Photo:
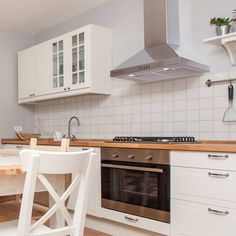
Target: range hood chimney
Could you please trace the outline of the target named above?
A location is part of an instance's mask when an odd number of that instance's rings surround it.
[[[178,38],[179,34],[178,0],[171,0],[169,3],[165,0],[144,0],[144,40],[145,48],[110,72],[111,77],[127,79],[139,82],[152,82],[164,80],[174,79],[189,78],[194,77],[209,71],[209,67],[181,56],[177,54],[175,50],[176,46],[171,45],[167,43],[167,14],[168,14],[175,18],[173,24],[168,24],[172,32],[170,32],[173,37]],[[168,12],[168,8],[173,10],[176,12]],[[169,6],[167,8],[167,2]],[[178,44],[178,39],[176,40]]]

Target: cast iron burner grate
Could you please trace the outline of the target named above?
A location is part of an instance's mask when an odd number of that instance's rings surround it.
[[[141,137],[123,136],[117,136],[113,138],[114,143],[115,142],[145,142],[162,143],[189,143],[187,142],[191,143],[196,142],[194,137],[183,136],[181,137]]]

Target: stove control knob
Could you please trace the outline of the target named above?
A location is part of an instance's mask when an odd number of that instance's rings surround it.
[[[113,159],[119,158],[119,155],[117,153],[113,153],[112,156]]]
[[[126,157],[128,157],[128,159],[134,159],[135,157],[135,155],[134,154],[130,154]]]
[[[152,155],[147,155],[146,157],[145,155],[145,160],[150,161],[154,158],[153,157]]]

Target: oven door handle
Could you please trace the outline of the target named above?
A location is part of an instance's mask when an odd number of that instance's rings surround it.
[[[152,168],[142,167],[132,166],[120,165],[108,164],[104,164],[102,163],[101,165],[102,167],[111,168],[119,169],[132,170],[142,171],[149,172],[163,173],[163,169],[157,168]]]

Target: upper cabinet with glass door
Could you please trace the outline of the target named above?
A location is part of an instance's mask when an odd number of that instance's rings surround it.
[[[64,37],[60,37],[50,41],[50,64],[49,83],[49,87],[51,88],[51,92],[60,92],[65,91],[65,41],[66,41]]]
[[[109,29],[94,25],[88,25],[48,41],[42,44],[48,48],[47,58],[42,60],[36,60],[39,65],[43,64],[44,68],[46,63],[48,68],[43,75],[43,83],[40,82],[44,91],[40,91],[40,96],[30,97],[24,100],[19,100],[20,103],[27,103],[58,98],[83,94],[110,94],[111,90],[111,81],[110,77],[111,61],[111,33]],[[23,91],[24,94],[28,94],[28,91]],[[19,63],[20,66],[25,64]],[[35,61],[34,57],[31,61]]]
[[[110,76],[109,72],[111,67],[111,34],[110,30],[105,28],[94,25],[88,25],[79,29],[69,33],[69,40],[68,47],[70,52],[69,61],[70,65],[68,71],[69,71],[68,80],[68,88],[73,91],[78,90],[82,93],[94,93],[109,94],[111,89],[111,85]]]
[[[70,80],[70,85],[72,89],[84,88],[88,87],[88,81],[85,81],[85,36],[86,32],[77,32],[73,35],[72,35],[70,39],[71,47],[72,62],[70,70],[70,76],[71,82]]]

